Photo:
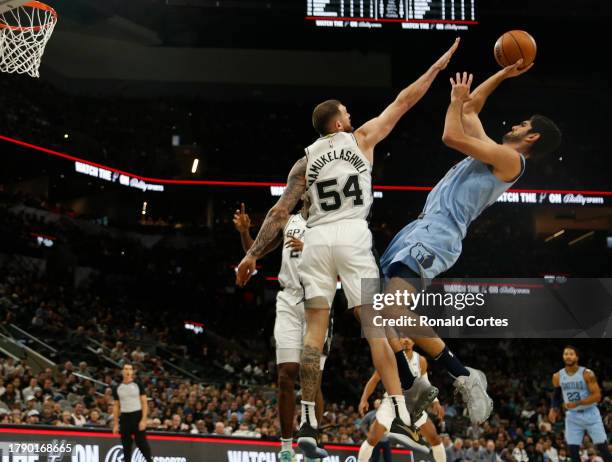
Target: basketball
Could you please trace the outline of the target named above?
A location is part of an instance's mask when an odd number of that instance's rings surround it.
[[[521,30],[513,30],[503,34],[496,42],[494,48],[494,55],[497,62],[500,66],[505,67],[513,64],[522,58],[523,62],[521,69],[531,64],[535,59],[537,51],[537,46],[535,40],[529,33]]]

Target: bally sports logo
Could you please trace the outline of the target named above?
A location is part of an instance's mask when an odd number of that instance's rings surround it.
[[[117,444],[116,446],[112,447],[107,454],[104,462],[127,462],[124,458],[122,446]],[[185,457],[153,457],[153,462],[188,462]],[[146,460],[139,450],[135,449],[129,462],[146,462]]]

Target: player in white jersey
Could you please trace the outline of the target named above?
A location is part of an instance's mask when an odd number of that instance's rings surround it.
[[[325,457],[327,453],[318,448],[318,425],[314,410],[314,401],[321,378],[319,365],[329,320],[329,310],[335,291],[337,277],[341,278],[350,309],[360,306],[363,301],[370,302],[370,291],[380,288],[367,287],[362,297],[362,280],[377,281],[380,276],[377,263],[372,251],[372,237],[366,220],[371,203],[371,173],[375,146],[388,135],[403,115],[423,97],[440,71],[446,68],[459,43],[458,38],[451,48],[445,53],[417,80],[399,93],[395,100],[378,116],[353,131],[347,108],[337,100],[328,100],[318,105],[313,112],[313,126],[321,137],[306,149],[306,155],[295,164],[289,174],[287,187],[278,202],[269,212],[252,247],[238,266],[237,284],[243,286],[255,270],[256,262],[306,189],[312,202],[308,221],[300,273],[304,287],[307,329],[300,369],[302,396],[302,414],[298,442],[307,457]],[[415,432],[410,426],[410,417],[405,405],[394,355],[385,336],[368,336],[374,364],[389,395],[387,401],[396,403],[397,417],[391,432],[403,435],[408,444],[414,441]]]
[[[282,260],[278,278],[281,289],[277,294],[274,333],[276,348],[276,359],[278,371],[278,410],[281,429],[281,450],[279,456],[279,462],[288,462],[295,461],[295,454],[292,446],[293,438],[295,410],[295,386],[298,376],[300,359],[303,347],[303,337],[305,330],[305,320],[303,298],[303,290],[300,283],[298,268],[303,248],[303,239],[306,226],[306,218],[307,202],[299,213],[289,216],[277,239],[267,248],[268,253],[282,243]],[[250,217],[246,214],[244,202],[240,209],[235,211],[233,221],[236,229],[240,234],[242,247],[246,253],[254,243],[249,230],[251,224]],[[323,411],[323,396],[319,388],[316,398],[316,416],[321,416]],[[326,355],[321,358],[321,369],[323,371]]]
[[[420,431],[431,446],[434,460],[436,462],[446,462],[446,452],[435,426],[424,410],[431,404],[433,412],[437,414],[440,420],[444,420],[444,411],[437,398],[438,390],[430,385],[427,372],[428,368],[428,361],[413,349],[415,343],[409,338],[390,338],[390,343],[396,354],[399,373],[407,404],[412,416],[417,419],[414,424]],[[368,462],[375,447],[390,427],[393,416],[389,410],[379,408],[366,440],[362,444],[358,456],[358,462]],[[359,405],[359,412],[363,416],[369,407],[368,400],[375,390],[380,380],[379,374],[375,371],[365,386]]]

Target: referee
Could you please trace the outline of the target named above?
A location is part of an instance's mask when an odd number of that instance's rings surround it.
[[[128,462],[131,460],[132,448],[132,435],[134,435],[135,443],[147,462],[153,462],[149,445],[147,441],[145,432],[148,412],[147,398],[142,385],[134,380],[134,370],[131,364],[125,363],[122,370],[123,380],[119,385],[112,388],[112,392],[114,400],[113,409],[113,416],[114,420],[113,431],[113,435],[120,432],[124,455],[124,461]]]

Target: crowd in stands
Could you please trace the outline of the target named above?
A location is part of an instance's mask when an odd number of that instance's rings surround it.
[[[504,371],[488,369],[489,382],[496,405],[494,415],[483,425],[472,425],[464,415],[463,407],[448,393],[442,394],[446,418],[441,421],[432,416],[443,434],[449,461],[470,460],[521,462],[541,461],[562,462],[567,461],[567,449],[563,439],[563,421],[552,424],[547,419],[550,367],[538,369],[545,361],[520,367],[523,354],[536,345],[509,340],[495,349],[494,342],[475,344],[470,360],[484,359],[486,353],[505,354],[509,365]],[[266,439],[279,437],[279,431],[274,390],[266,387],[241,386],[236,383],[206,384],[185,380],[168,380],[158,371],[151,375],[139,374],[149,400],[148,428],[152,430],[207,435],[241,436]],[[55,370],[49,368],[36,374],[28,367],[10,357],[1,357],[0,362],[0,424],[52,425],[70,427],[109,428],[112,422],[112,387],[121,381],[119,369],[100,377],[83,361],[77,367],[69,360]],[[324,442],[359,443],[364,437],[361,419],[352,403],[331,403],[327,402],[321,427]],[[608,433],[612,435],[612,377],[609,366],[600,361],[605,356],[594,354],[596,360],[588,359],[589,366],[593,362],[606,397],[600,407]],[[584,447],[585,461],[597,462],[592,443],[586,437]],[[145,356],[137,347],[129,355],[140,370],[146,369],[141,360]],[[559,353],[559,342],[547,342],[542,349],[548,362],[548,353]],[[435,373],[432,382],[446,385],[442,390],[450,391],[450,383]],[[92,381],[87,379],[92,375],[105,383],[101,391],[97,391]]]

